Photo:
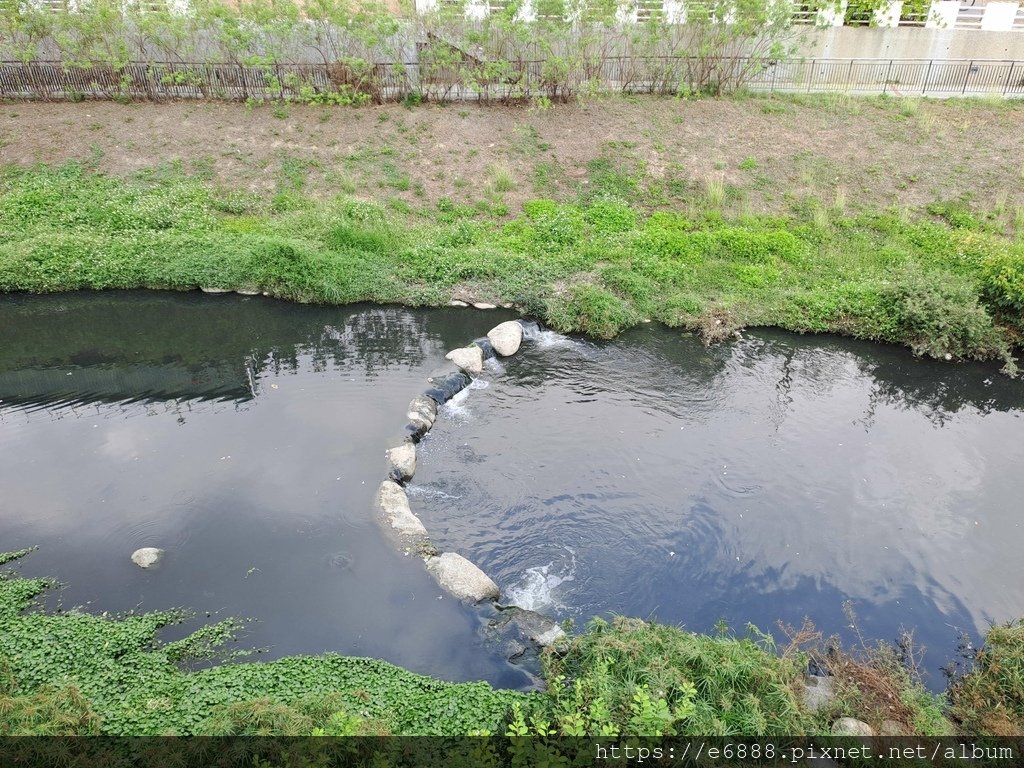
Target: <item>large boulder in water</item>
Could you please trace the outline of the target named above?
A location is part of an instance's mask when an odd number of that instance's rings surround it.
[[[401,481],[406,481],[412,478],[415,472],[416,466],[416,449],[414,444],[407,442],[387,450],[387,456],[390,466],[390,471],[393,477]]]
[[[431,429],[437,417],[437,404],[436,400],[426,395],[419,395],[411,401],[408,407],[407,414],[409,421],[409,429],[415,440]]]
[[[461,600],[475,603],[488,599],[498,599],[500,592],[496,584],[475,565],[465,558],[455,553],[448,552],[426,560],[427,570],[436,578],[442,587]]]
[[[404,535],[426,536],[427,532],[419,518],[412,513],[405,490],[392,480],[386,480],[381,484],[377,497],[377,505],[384,518],[392,528]]]
[[[481,373],[483,369],[483,352],[480,347],[475,345],[468,347],[461,348],[451,351],[446,355],[446,359],[450,360],[461,369],[467,373],[472,375],[476,375]]]
[[[486,334],[495,352],[502,356],[510,356],[517,352],[522,342],[523,336],[523,327],[518,321],[510,321],[499,324]]]
[[[131,556],[131,561],[143,569],[148,568],[158,563],[163,558],[164,550],[152,547],[145,547],[136,550]]]

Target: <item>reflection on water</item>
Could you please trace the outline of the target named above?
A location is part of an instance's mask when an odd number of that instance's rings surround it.
[[[638,329],[611,343],[536,344],[506,363],[508,374],[472,398],[473,419],[441,422],[426,440],[416,484],[422,487],[421,516],[441,546],[465,549],[506,588],[526,589],[567,573],[564,547],[573,548],[572,578],[553,586],[553,605],[578,618],[608,612],[648,616],[706,631],[721,617],[740,629],[748,620],[773,629],[778,618],[796,624],[809,615],[827,632],[848,628],[840,604],[851,599],[867,637],[892,639],[901,625],[918,628],[918,639],[934,649],[927,662],[936,669],[953,652],[958,628],[978,634],[990,623],[1024,615],[1024,523],[1019,515],[1024,461],[1024,386],[983,365],[954,366],[918,361],[902,350],[828,337],[799,337],[765,330],[732,345],[705,349],[695,340],[664,329]],[[457,507],[445,502],[444,493],[460,496]]]
[[[405,407],[449,348],[480,334],[481,317],[475,312],[423,312],[365,307],[342,309],[292,306],[260,298],[132,293],[49,297],[4,296],[0,302],[0,537],[5,551],[38,544],[40,549],[21,564],[23,573],[54,576],[68,585],[54,601],[112,611],[190,606],[204,615],[251,617],[244,645],[267,648],[267,657],[328,651],[382,657],[412,669],[450,679],[484,679],[519,687],[530,681],[478,642],[480,616],[445,596],[414,557],[403,557],[383,536],[372,516],[372,497],[385,470],[383,448],[403,432]],[[160,566],[145,572],[129,562],[130,553],[140,546],[160,546],[168,552]]]

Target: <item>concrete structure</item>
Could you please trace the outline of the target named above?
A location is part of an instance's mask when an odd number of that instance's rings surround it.
[[[915,59],[941,61],[954,60],[971,61],[1019,61],[1024,60],[1024,34],[1018,31],[985,31],[981,30],[901,27],[896,28],[848,27],[832,27],[813,29],[803,53],[806,59]]]
[[[934,0],[922,18],[906,12],[904,0],[891,0],[874,12],[869,26],[886,29],[904,27],[942,29],[970,29],[988,31],[1024,31],[1024,7],[1019,0]],[[821,8],[815,12],[804,10],[791,0],[768,0],[776,2],[789,2],[793,9],[794,23],[807,23],[822,27],[843,27],[847,22],[848,0],[840,0],[833,6]],[[440,4],[463,3],[467,18],[477,20],[505,7],[505,0],[415,0],[416,12],[423,14],[436,11]],[[633,23],[650,17],[649,4],[642,9],[638,3],[625,0],[614,15],[618,23]],[[687,19],[687,0],[661,0],[661,11],[667,23],[685,24]],[[522,20],[531,21],[536,19],[535,0],[525,0],[517,16]],[[730,13],[722,21],[729,24],[733,19]],[[864,26],[859,21],[853,26]],[[180,3],[186,0],[169,0]]]

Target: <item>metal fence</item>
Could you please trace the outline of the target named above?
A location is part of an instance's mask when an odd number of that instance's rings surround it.
[[[262,67],[217,63],[144,62],[115,67],[105,65],[69,66],[56,62],[0,62],[0,97],[14,99],[70,100],[99,99],[165,100],[202,98],[232,100],[293,98],[315,100],[320,93],[359,92],[378,102],[400,100],[413,93],[431,101],[512,100],[543,96],[568,99],[586,89],[634,93],[676,93],[689,88],[729,91],[740,87],[758,91],[825,93],[829,92],[941,97],[975,96],[1024,97],[1024,61],[877,59],[810,59],[765,61],[742,58],[711,59],[684,57],[611,57],[563,72],[556,81],[545,73],[544,61],[464,62],[435,68],[423,63],[380,63],[357,76],[340,64],[284,64]]]

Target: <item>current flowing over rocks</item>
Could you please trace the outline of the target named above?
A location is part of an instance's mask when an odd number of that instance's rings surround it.
[[[440,374],[429,379],[430,387],[410,402],[406,416],[408,420],[406,441],[387,451],[390,478],[382,481],[377,497],[378,511],[390,527],[401,535],[415,540],[417,550],[424,555],[425,566],[443,588],[457,598],[468,602],[497,601],[501,595],[498,585],[479,568],[463,556],[452,552],[437,553],[429,541],[425,526],[411,510],[408,497],[402,485],[413,477],[416,467],[416,444],[432,429],[438,414],[438,408],[472,383],[472,376],[482,373],[484,360],[497,356],[506,357],[516,354],[527,334],[523,330],[537,331],[536,324],[514,319],[495,326],[482,338],[474,340],[469,346],[450,351],[446,357],[462,370],[454,373]],[[523,638],[541,647],[556,643],[564,637],[564,631],[549,617],[513,607],[511,612],[505,614],[505,623],[515,617]]]

